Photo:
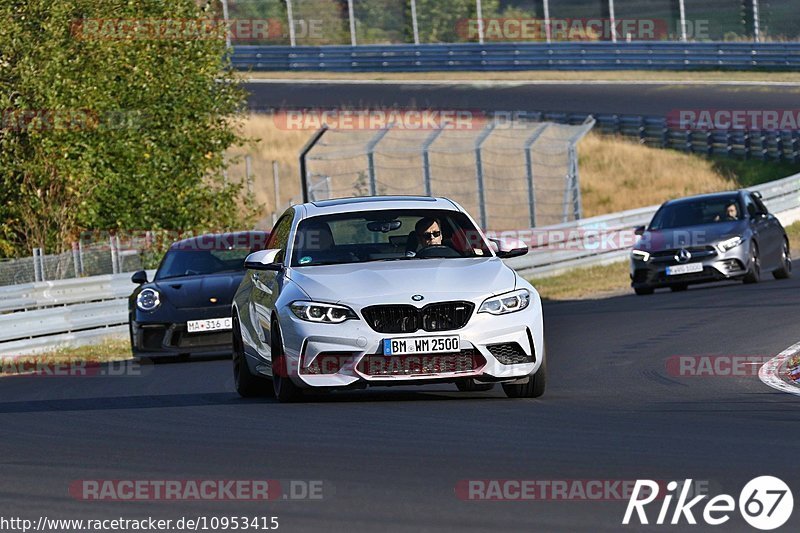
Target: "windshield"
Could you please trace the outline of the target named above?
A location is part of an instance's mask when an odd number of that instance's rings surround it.
[[[662,206],[655,215],[650,225],[649,230],[660,230],[741,220],[743,211],[737,197],[731,196],[679,202]]]
[[[208,250],[195,250],[171,249],[167,253],[156,274],[155,280],[196,275],[205,275],[225,272],[244,271],[244,261],[251,249]]]
[[[304,219],[299,225],[295,237],[291,266],[356,263],[374,261],[409,260],[441,258],[491,257],[491,253],[479,231],[463,213],[443,210],[393,210],[387,211],[337,214]]]

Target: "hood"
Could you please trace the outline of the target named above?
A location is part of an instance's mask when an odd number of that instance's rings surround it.
[[[339,302],[366,305],[374,303],[412,303],[411,296],[416,294],[423,295],[425,303],[447,300],[476,298],[510,291],[515,288],[516,277],[513,271],[497,258],[480,259],[440,259],[406,260],[292,268],[290,276],[311,298],[331,302]]]
[[[652,231],[646,231],[633,247],[637,249],[652,252],[692,247],[700,247],[714,244],[729,237],[742,236],[747,228],[747,220],[720,222],[709,224]]]
[[[235,293],[245,273],[240,271],[235,272],[198,276],[191,276],[159,280],[150,285],[155,288],[163,295],[165,300],[177,308],[224,307],[230,307]],[[211,302],[211,298],[217,298],[217,303]]]

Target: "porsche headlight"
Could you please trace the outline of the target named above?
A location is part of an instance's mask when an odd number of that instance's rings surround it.
[[[146,288],[139,293],[137,297],[137,306],[140,310],[148,312],[154,310],[160,306],[160,294],[156,289]]]
[[[339,305],[305,301],[298,301],[291,304],[290,308],[294,315],[303,320],[312,322],[327,323],[340,323],[350,319],[358,319],[357,315],[348,307]]]
[[[486,299],[481,305],[478,312],[484,312],[496,315],[506,314],[523,310],[529,306],[531,294],[526,288]]]
[[[631,253],[631,257],[636,260],[640,260],[644,262],[646,262],[649,260],[650,256],[649,252],[634,249]]]
[[[723,253],[729,250],[734,248],[742,243],[742,239],[739,235],[722,241],[716,244],[718,250]]]

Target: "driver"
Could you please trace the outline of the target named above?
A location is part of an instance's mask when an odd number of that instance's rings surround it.
[[[419,220],[415,226],[415,230],[418,242],[422,248],[442,245],[442,238],[441,223],[437,218],[426,217]]]
[[[738,208],[736,202],[732,202],[726,205],[725,212],[721,218],[718,214],[715,218],[715,221],[733,221],[738,220]]]

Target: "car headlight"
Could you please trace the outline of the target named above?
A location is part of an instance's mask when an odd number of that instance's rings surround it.
[[[742,239],[739,235],[722,241],[716,244],[717,249],[721,252],[725,252],[738,246],[742,243]]]
[[[294,315],[303,320],[322,323],[340,323],[350,319],[358,319],[357,315],[348,307],[339,305],[305,301],[299,301],[291,303],[290,308]]]
[[[148,312],[154,310],[160,306],[160,294],[156,289],[146,288],[139,293],[137,297],[137,306],[140,310]]]
[[[479,313],[484,312],[496,315],[500,315],[520,311],[528,307],[530,300],[530,292],[526,289],[519,290],[486,299],[481,305],[478,311]]]
[[[638,250],[634,249],[631,253],[631,257],[636,260],[640,260],[644,262],[648,261],[650,257],[650,253],[642,250]]]

